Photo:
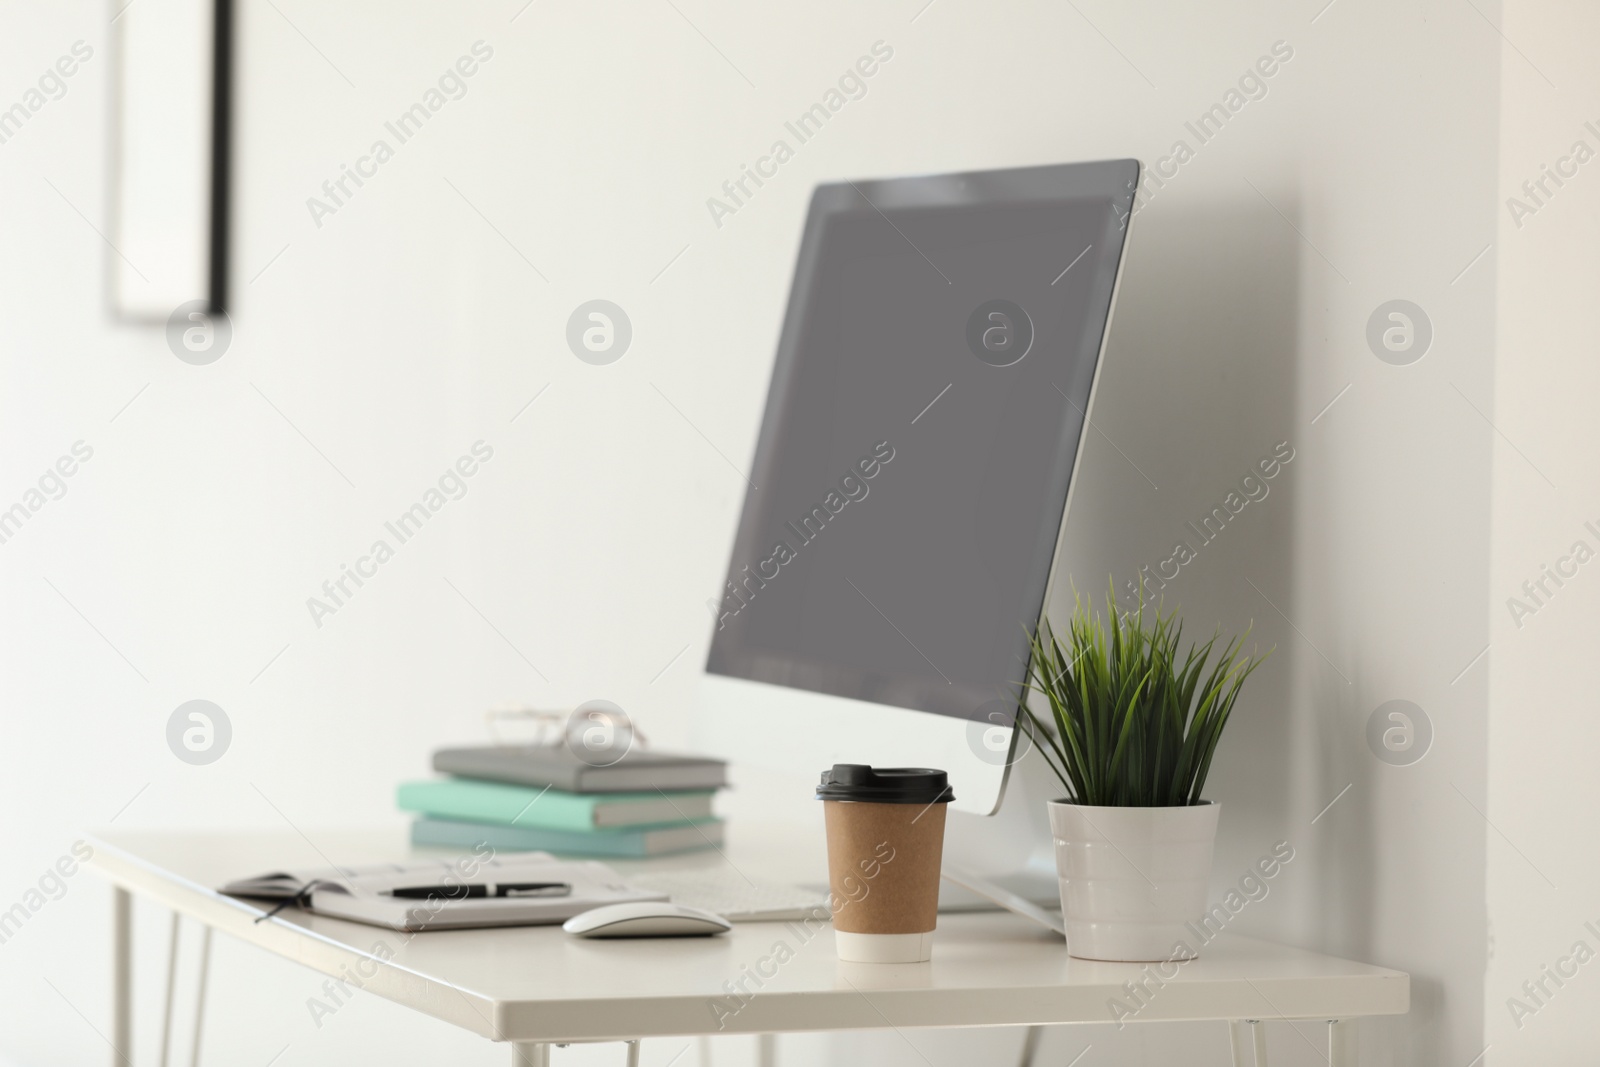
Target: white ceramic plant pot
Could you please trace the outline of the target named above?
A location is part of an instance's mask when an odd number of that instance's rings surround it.
[[[1098,960],[1148,962],[1193,958],[1200,945],[1187,924],[1198,921],[1204,912],[1220,805],[1208,802],[1186,807],[1106,807],[1081,805],[1058,799],[1048,804],[1069,953],[1075,957]]]

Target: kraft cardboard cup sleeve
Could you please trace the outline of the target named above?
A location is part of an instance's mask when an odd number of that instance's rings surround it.
[[[864,765],[838,764],[823,773],[815,795],[823,801],[829,865],[830,899],[837,951],[841,960],[868,963],[909,963],[929,960],[936,923],[946,806],[953,798],[946,772],[921,768],[874,768]]]

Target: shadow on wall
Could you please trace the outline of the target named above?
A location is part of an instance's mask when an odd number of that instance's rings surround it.
[[[1218,884],[1231,881],[1287,831],[1281,824],[1293,788],[1288,758],[1296,725],[1281,710],[1292,706],[1290,658],[1282,653],[1293,633],[1263,595],[1289,613],[1298,447],[1295,429],[1300,249],[1296,235],[1257,197],[1194,204],[1157,200],[1137,218],[1076,496],[1063,543],[1064,559],[1079,591],[1103,599],[1109,573],[1125,596],[1143,574],[1154,598],[1186,619],[1186,639],[1207,639],[1215,625],[1235,634],[1254,624],[1252,640],[1264,650],[1276,643],[1280,651],[1252,677],[1217,755],[1206,793],[1225,805],[1216,858]],[[1072,590],[1059,590],[1050,614],[1061,619],[1072,610]]]
[[[1302,308],[1321,306],[1324,278],[1301,274],[1309,253],[1279,211],[1299,225],[1301,206],[1292,187],[1268,188],[1272,207],[1250,192],[1207,203],[1159,200],[1138,218],[1063,549],[1065,566],[1083,594],[1103,598],[1109,573],[1124,592],[1141,572],[1159,579],[1155,595],[1186,618],[1191,638],[1253,629],[1254,643],[1277,650],[1247,686],[1210,773],[1206,796],[1223,804],[1211,891],[1218,903],[1281,841],[1296,851],[1282,872],[1230,914],[1225,929],[1411,970],[1413,1007],[1409,1017],[1369,1021],[1363,1045],[1410,1050],[1407,1062],[1437,1062],[1455,1036],[1481,1030],[1481,1007],[1446,1001],[1454,977],[1482,964],[1487,947],[1483,904],[1484,838],[1465,803],[1449,824],[1451,859],[1441,861],[1432,823],[1394,809],[1421,780],[1399,781],[1363,740],[1375,688],[1362,672],[1406,654],[1392,645],[1397,621],[1381,631],[1364,625],[1373,609],[1364,579],[1381,516],[1358,506],[1363,465],[1383,462],[1381,445],[1333,455],[1300,403],[1302,367],[1344,351],[1335,340],[1302,343]],[[1454,702],[1449,774],[1466,784],[1482,780],[1483,709],[1462,692]],[[1432,913],[1397,888],[1397,867],[1417,878],[1416,893],[1436,896]],[[1471,488],[1440,503],[1468,517],[1477,504]],[[1072,610],[1072,588],[1064,588],[1050,605],[1053,619]],[[1244,484],[1267,456],[1279,463],[1275,476]],[[1470,469],[1488,471],[1487,451],[1456,460]],[[1341,795],[1332,816],[1311,820]],[[1383,432],[1425,434],[1426,427]]]
[[[1298,795],[1316,787],[1294,776],[1296,740],[1315,730],[1311,703],[1294,698],[1294,634],[1277,609],[1293,617],[1294,535],[1302,425],[1297,425],[1302,248],[1294,231],[1246,188],[1242,196],[1201,201],[1153,200],[1135,224],[1073,504],[1061,546],[1063,564],[1080,594],[1103,601],[1109,574],[1124,598],[1142,574],[1166,609],[1180,609],[1189,639],[1204,641],[1219,624],[1227,636],[1253,626],[1251,643],[1278,649],[1247,685],[1213,764],[1205,794],[1223,805],[1209,899],[1219,903],[1278,841],[1303,851],[1309,842],[1291,823]],[[1094,1042],[1120,1062],[1142,1062],[1158,1048],[1198,1059],[1227,1057],[1226,1027],[1181,1023],[1170,1027],[1096,1028]],[[1260,900],[1247,903],[1227,924],[1228,930],[1305,943],[1304,917],[1315,890],[1290,862]],[[1073,609],[1073,589],[1058,587],[1049,614],[1064,620]],[[1050,1053],[1076,1054],[1082,1043],[1050,1034]]]
[[[1296,237],[1258,198],[1189,209],[1170,200],[1155,203],[1136,218],[1060,550],[1059,568],[1072,581],[1057,581],[1048,615],[1061,624],[1073,611],[1074,589],[1102,609],[1109,576],[1125,601],[1142,570],[1166,587],[1152,594],[1189,619],[1188,634],[1203,641],[1217,624],[1239,633],[1255,619],[1260,646],[1284,643],[1279,620],[1244,578],[1265,589],[1289,589],[1295,464],[1277,459],[1270,479],[1256,466],[1287,440],[1295,406],[1299,251]],[[1253,677],[1213,767],[1206,795],[1225,804],[1215,867],[1217,885],[1230,884],[1287,832],[1278,822],[1287,810],[1292,722],[1278,710],[1291,706],[1289,658],[1281,656]],[[971,860],[986,856],[1001,869],[1033,852],[1036,862],[1050,863],[1049,842],[1018,839],[1036,822],[1014,810],[1064,793],[1041,759],[1033,756],[1012,768],[1001,818],[979,820],[956,813],[949,822],[947,850]],[[1231,492],[1246,503],[1236,514],[1225,506]],[[1185,563],[1172,559],[1180,542],[1193,554]]]

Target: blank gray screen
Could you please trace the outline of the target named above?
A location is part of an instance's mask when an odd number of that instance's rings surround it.
[[[711,672],[968,719],[981,718],[998,701],[1014,703],[1027,672],[1027,638],[1040,614],[1122,251],[1139,166],[1132,160],[819,187],[811,205],[759,443],[707,665]]]

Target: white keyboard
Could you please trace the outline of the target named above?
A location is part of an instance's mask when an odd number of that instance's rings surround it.
[[[826,888],[809,889],[785,883],[748,880],[735,870],[719,869],[691,871],[642,871],[624,876],[631,885],[666,893],[674,903],[709,911],[733,922],[782,921],[797,920],[813,915],[820,908],[826,916]]]

